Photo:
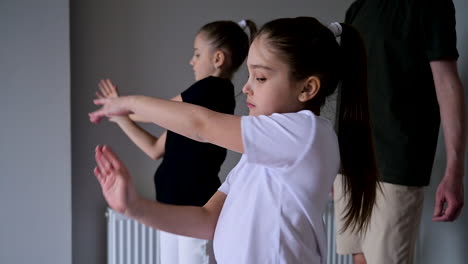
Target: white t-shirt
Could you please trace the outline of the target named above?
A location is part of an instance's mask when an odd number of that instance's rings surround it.
[[[326,234],[322,216],[326,206],[333,181],[339,169],[340,161],[337,137],[331,124],[327,119],[316,116],[310,111],[305,110],[296,113],[276,114],[269,116],[246,116],[241,119],[242,136],[245,153],[235,168],[231,171],[219,190],[228,194],[218,220],[214,237],[214,248],[218,264],[240,264],[295,263],[320,264],[326,262]]]

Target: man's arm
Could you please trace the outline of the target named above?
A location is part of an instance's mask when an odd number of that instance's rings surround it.
[[[463,86],[459,77],[455,60],[439,60],[430,62],[440,111],[446,154],[446,165],[445,174],[437,189],[436,195],[435,208],[433,216],[433,221],[453,221],[460,215],[464,202],[464,188],[463,184],[464,170],[464,163],[466,140],[466,122],[464,96]]]

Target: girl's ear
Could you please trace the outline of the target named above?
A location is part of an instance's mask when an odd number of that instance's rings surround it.
[[[306,102],[315,97],[319,90],[321,85],[320,80],[319,78],[315,76],[310,76],[312,77],[308,77],[304,84],[303,88],[298,97],[299,101],[303,103]]]
[[[216,69],[222,68],[220,67],[223,66],[225,62],[225,54],[221,50],[217,50],[214,55],[213,60],[213,64]]]

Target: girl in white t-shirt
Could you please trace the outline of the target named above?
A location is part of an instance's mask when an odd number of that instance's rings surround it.
[[[274,19],[260,29],[250,48],[247,63],[250,76],[242,91],[247,95],[248,116],[241,117],[214,112],[200,106],[141,96],[98,99],[94,102],[102,108],[90,114],[90,121],[98,122],[105,117],[134,113],[174,132],[199,141],[212,143],[243,154],[242,158],[213,197],[203,207],[166,205],[146,199],[138,195],[126,167],[107,146],[96,148],[96,167],[94,172],[100,183],[105,198],[112,208],[154,228],[182,235],[214,240],[215,255],[218,263],[326,263],[326,238],[322,217],[333,181],[340,168],[346,179],[346,188],[350,201],[345,221],[347,227],[360,231],[365,230],[374,204],[377,176],[371,137],[367,101],[365,50],[359,34],[349,25],[334,23],[329,29],[313,17]],[[320,116],[320,109],[327,97],[333,93],[341,81],[337,118],[338,136],[330,122]],[[341,47],[334,37],[341,35]]]

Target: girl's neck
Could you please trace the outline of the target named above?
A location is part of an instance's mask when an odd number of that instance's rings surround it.
[[[308,111],[309,110],[315,114],[315,115],[320,116],[320,106],[316,106],[312,107],[309,107]]]
[[[218,72],[214,73],[211,76],[220,78],[230,80],[232,79],[232,75],[224,73]]]

